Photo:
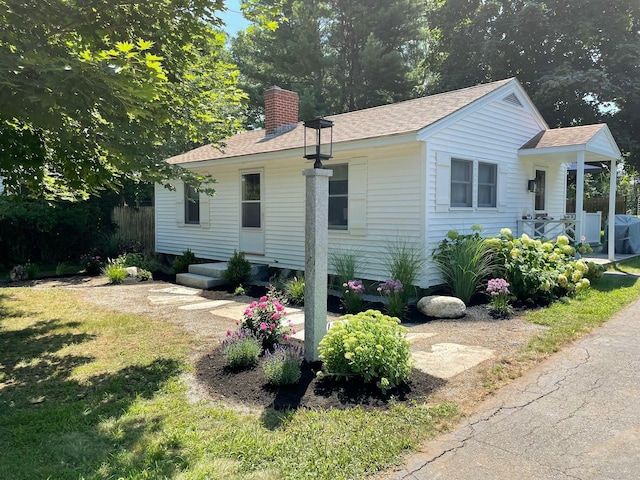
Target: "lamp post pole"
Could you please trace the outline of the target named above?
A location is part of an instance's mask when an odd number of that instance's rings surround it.
[[[305,123],[305,159],[314,160],[313,168],[303,170],[303,175],[306,179],[305,212],[305,292],[304,296],[305,326],[305,339],[304,343],[305,359],[310,362],[319,360],[318,345],[326,332],[327,324],[327,275],[328,253],[328,207],[329,179],[333,174],[332,170],[322,168],[321,160],[331,158],[332,122],[324,119],[315,119]],[[329,145],[329,153],[321,154],[321,132],[323,128],[331,128],[331,139]],[[313,151],[307,155],[306,130],[315,130],[315,145],[311,145]]]
[[[305,247],[305,347],[305,361],[315,361],[319,359],[318,346],[320,341],[326,332],[327,304],[328,223],[328,183],[334,171],[320,168],[313,168],[302,171],[306,181]]]

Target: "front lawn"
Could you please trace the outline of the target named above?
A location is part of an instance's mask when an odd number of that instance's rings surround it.
[[[398,462],[401,454],[435,433],[441,425],[457,417],[457,407],[447,404],[435,406],[394,406],[387,411],[350,410],[273,412],[240,412],[221,405],[191,402],[188,389],[180,373],[193,369],[189,352],[194,339],[178,328],[160,320],[107,312],[75,299],[72,291],[63,289],[0,288],[0,478],[23,479],[45,478],[60,479],[97,478],[186,478],[193,479],[358,478]]]
[[[183,373],[193,371],[193,348],[198,341],[178,327],[161,320],[106,311],[78,300],[70,289],[0,288],[0,478],[13,479],[152,479],[167,478],[194,479],[327,479],[362,478],[401,462],[401,456],[458,418],[458,408],[453,404],[393,406],[388,410],[365,410],[357,408],[343,410],[241,411],[224,406],[195,400]],[[551,327],[519,353],[519,358],[495,365],[486,378],[495,387],[520,373],[522,369],[599,325],[640,295],[640,282],[633,276],[607,276],[593,283],[590,291],[576,299],[527,313],[528,320]],[[619,267],[638,271],[640,260]]]

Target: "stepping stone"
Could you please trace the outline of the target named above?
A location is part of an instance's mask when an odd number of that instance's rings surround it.
[[[201,301],[201,297],[190,295],[173,295],[169,296],[165,295],[152,295],[148,297],[150,303],[160,305],[177,304],[182,303],[197,302]]]
[[[420,351],[412,352],[415,368],[425,373],[439,378],[446,379],[450,378],[469,369],[494,356],[493,350],[478,346],[468,346],[450,343],[442,343],[433,345],[430,352]]]
[[[287,314],[284,318],[283,320],[286,325],[290,322],[294,324],[295,325],[304,325],[305,321],[305,317],[304,313],[297,313],[293,314]]]
[[[184,310],[202,310],[212,308],[216,308],[226,304],[232,303],[232,301],[226,300],[216,300],[214,301],[207,301],[185,305],[178,307],[179,309]]]
[[[430,338],[437,335],[436,333],[409,333],[406,338],[409,342],[414,343],[417,341],[425,339]]]
[[[164,288],[158,289],[151,289],[148,291],[155,293],[164,293],[182,295],[195,295],[199,294],[202,290],[187,287],[179,286],[175,286],[173,287]]]
[[[214,315],[233,319],[234,320],[239,320],[243,317],[244,311],[248,308],[248,304],[240,303],[231,301],[229,304],[223,306],[222,308],[218,308],[210,311]]]
[[[304,315],[304,310],[299,308],[297,308],[285,307],[285,311],[287,312],[287,316],[291,316],[295,314],[303,313]]]

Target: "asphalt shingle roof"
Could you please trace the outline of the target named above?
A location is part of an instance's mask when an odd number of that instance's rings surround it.
[[[392,104],[326,117],[334,122],[333,135],[333,145],[345,142],[416,132],[440,120],[465,107],[515,79],[504,80]],[[224,146],[206,145],[170,158],[166,161],[173,164],[179,164],[273,152],[297,148],[301,148],[303,144],[302,122],[299,122],[293,130],[266,139],[264,130],[249,131],[235,135],[226,140]]]
[[[536,149],[568,146],[581,145],[586,145],[594,136],[598,134],[605,124],[595,124],[582,126],[568,127],[542,131],[520,148],[523,149]]]

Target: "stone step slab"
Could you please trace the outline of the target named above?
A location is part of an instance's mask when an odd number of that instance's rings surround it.
[[[220,307],[227,304],[232,303],[232,301],[226,300],[213,300],[211,301],[206,301],[185,305],[178,307],[179,309],[184,310],[202,310],[216,308]]]
[[[189,273],[210,277],[218,279],[222,279],[227,268],[228,262],[209,262],[211,263],[195,264],[189,265],[188,269]],[[262,281],[268,279],[268,265],[251,264],[251,275],[253,281]]]
[[[471,346],[449,343],[434,344],[431,348],[431,352],[423,351],[416,351],[412,353],[415,364],[415,368],[429,375],[444,379],[448,379],[473,367],[484,361],[493,357],[495,353],[493,350],[478,346]]]
[[[192,273],[181,273],[176,275],[176,282],[180,285],[196,288],[203,289],[208,289],[224,285],[224,281],[218,278]]]

